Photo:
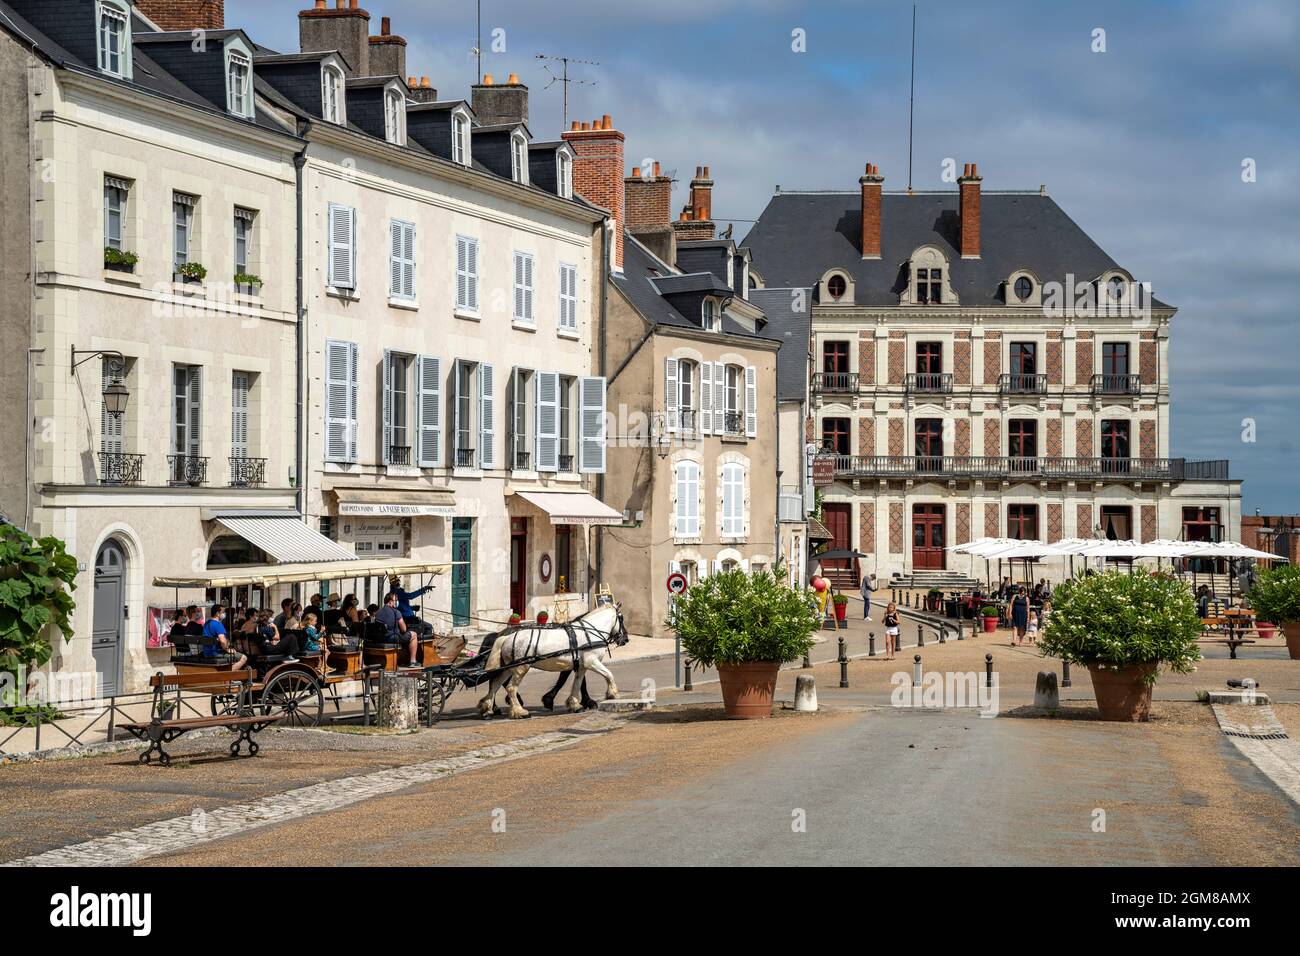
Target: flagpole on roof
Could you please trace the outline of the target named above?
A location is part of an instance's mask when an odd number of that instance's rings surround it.
[[[912,179],[913,157],[913,130],[915,75],[916,45],[916,16],[917,8],[914,2],[913,9],[911,59],[911,75],[909,99],[909,138],[908,161],[908,194],[912,194],[913,184]]]

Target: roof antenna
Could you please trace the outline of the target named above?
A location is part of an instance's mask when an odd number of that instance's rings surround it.
[[[476,56],[476,75],[473,82],[477,84],[482,82],[483,73],[482,68],[482,46],[481,23],[481,0],[476,0],[476,44],[472,51]]]
[[[597,85],[595,80],[576,80],[569,77],[569,63],[599,66],[597,61],[541,54],[536,54],[535,59],[559,62],[562,66],[562,73],[558,75],[553,73],[549,65],[544,64],[543,69],[552,77],[544,89],[548,89],[558,82],[563,84],[563,112],[562,129],[567,129],[569,125],[568,112],[569,86],[572,82],[581,85]]]
[[[908,194],[911,195],[913,191],[912,175],[913,161],[913,125],[916,51],[916,3],[913,7],[911,62],[911,88],[909,96],[909,138],[908,161]]]

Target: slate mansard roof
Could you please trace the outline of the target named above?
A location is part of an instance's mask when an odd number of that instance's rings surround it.
[[[766,335],[782,342],[777,357],[777,395],[779,400],[803,401],[807,395],[812,296],[813,289],[765,288],[750,290],[748,298],[764,312],[767,318]]]
[[[979,259],[962,259],[958,248],[959,208],[957,192],[907,194],[886,192],[882,198],[881,259],[861,258],[861,192],[780,192],[773,196],[742,245],[751,250],[753,265],[768,287],[815,287],[829,269],[839,268],[855,281],[855,303],[867,306],[898,306],[900,292],[905,286],[907,260],[920,245],[935,245],[948,257],[951,286],[963,306],[991,307],[1005,305],[1003,284],[1017,270],[1029,270],[1042,282],[1063,282],[1070,273],[1076,282],[1090,281],[1119,265],[1045,193],[983,191],[980,200],[981,231]]]

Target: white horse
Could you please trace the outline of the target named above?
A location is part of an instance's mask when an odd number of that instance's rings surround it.
[[[504,683],[510,708],[509,716],[516,719],[530,716],[517,697],[519,684],[530,668],[553,672],[574,671],[572,689],[565,703],[571,712],[580,711],[581,703],[577,695],[588,669],[597,673],[607,680],[606,699],[614,699],[618,693],[614,678],[601,659],[609,646],[627,644],[628,637],[621,613],[616,606],[602,606],[564,625],[548,626],[525,626],[499,635],[492,644],[485,666],[486,671],[493,672],[487,692],[478,705],[480,715],[491,716],[496,692]],[[576,658],[569,636],[568,627],[572,627],[577,645]]]

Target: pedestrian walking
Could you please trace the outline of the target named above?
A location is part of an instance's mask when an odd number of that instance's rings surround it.
[[[897,649],[900,632],[899,616],[894,602],[890,602],[887,607],[883,621],[885,628],[886,660],[891,661],[895,659],[895,653]]]
[[[872,596],[877,589],[876,575],[873,573],[863,575],[860,586],[861,590],[861,594],[864,604],[864,621],[870,622],[872,620],[870,616]]]
[[[1012,622],[1015,633],[1015,645],[1023,644],[1028,626],[1030,610],[1030,602],[1025,588],[1021,585],[1016,592],[1011,604],[1011,610]]]

